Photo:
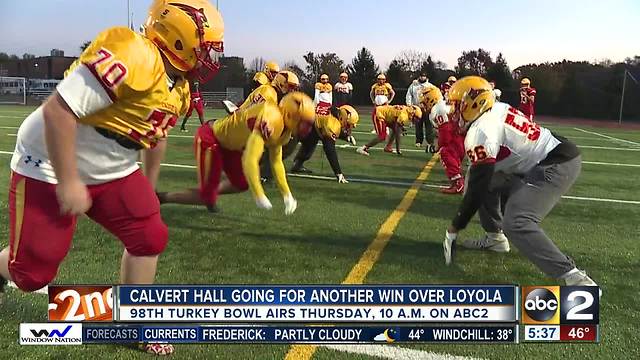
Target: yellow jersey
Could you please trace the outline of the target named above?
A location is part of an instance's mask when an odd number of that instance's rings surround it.
[[[261,85],[266,85],[271,83],[271,81],[267,75],[267,74],[262,71],[260,71],[256,73],[253,78],[253,81]]]
[[[263,137],[266,146],[278,146],[288,143],[291,137],[291,131],[285,128],[281,112],[277,106],[272,103],[264,102],[250,107],[244,110],[238,110],[224,118],[213,122],[211,126],[218,141],[226,149],[236,151],[243,150],[249,137],[253,131],[257,131]]]
[[[381,85],[377,83],[376,83],[372,85],[371,89],[373,92],[375,96],[382,95],[389,97],[391,92],[393,89],[390,83],[385,83]]]
[[[277,105],[278,101],[278,96],[276,91],[274,87],[269,84],[260,86],[251,92],[245,100],[240,106],[238,110],[245,110],[254,105],[267,102],[272,104]]]
[[[320,91],[322,93],[331,93],[333,89],[332,85],[328,83],[323,83],[319,82],[315,84],[315,89]]]
[[[254,198],[264,197],[264,190],[261,183],[259,165],[265,146],[269,148],[269,156],[276,184],[284,197],[291,193],[286,178],[286,173],[282,159],[282,146],[288,143],[291,138],[291,130],[285,127],[281,111],[275,104],[264,102],[250,107],[244,111],[239,110],[224,118],[216,121],[211,125],[216,138],[225,149],[236,151],[243,151],[242,164],[244,173]]]
[[[340,122],[337,118],[330,114],[329,109],[326,110],[328,111],[316,112],[316,119],[314,124],[317,132],[324,138],[330,138],[336,140],[339,136],[342,130],[342,126]]]
[[[189,83],[183,78],[176,79],[172,84],[166,73],[162,57],[158,49],[149,39],[125,27],[115,27],[100,33],[96,38],[67,71],[68,73],[81,64],[85,65],[97,79],[111,99],[112,105],[87,116],[79,118],[78,122],[113,132],[124,136],[146,148],[153,148],[159,139],[167,137],[169,130],[175,126],[178,117],[186,113],[190,103]]]
[[[376,107],[376,118],[380,120],[384,120],[387,125],[392,125],[397,123],[402,126],[406,126],[409,122],[410,118],[408,111],[405,106],[399,105],[385,105]]]

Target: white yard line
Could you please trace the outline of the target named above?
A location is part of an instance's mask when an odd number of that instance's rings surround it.
[[[574,127],[575,130],[586,133],[599,136],[605,138],[616,141],[633,145],[638,146],[640,146],[640,143],[628,140],[618,138],[603,134],[596,132],[586,130]]]
[[[48,286],[46,286],[42,288],[35,291],[33,292],[35,293],[47,295],[48,293]],[[18,288],[14,282],[10,281],[9,281],[7,285],[10,287],[17,289],[19,289]]]
[[[583,164],[598,165],[612,166],[631,167],[640,167],[640,165],[639,164],[635,164],[615,163],[602,162],[588,161],[582,161]]]
[[[460,356],[406,348],[390,345],[322,345],[322,347],[334,350],[353,354],[366,355],[379,358],[398,360],[396,359],[411,360],[475,360],[479,358]]]
[[[588,201],[617,203],[628,204],[640,204],[640,201],[630,200],[622,200],[602,198],[583,197],[573,196],[563,196],[563,198],[567,199]],[[384,180],[370,179],[347,178],[347,180],[356,183],[364,183],[382,185],[409,186],[413,184],[409,182],[388,181]],[[297,174],[289,173],[288,176],[294,177],[336,181],[335,177],[301,174]],[[162,163],[161,166],[166,167],[190,169],[195,169],[197,166],[190,165],[166,163]],[[442,188],[447,186],[426,183],[422,185],[431,188]],[[0,151],[0,154],[8,155],[12,155],[14,152]]]

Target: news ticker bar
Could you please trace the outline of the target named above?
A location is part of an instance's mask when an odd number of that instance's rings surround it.
[[[151,342],[178,343],[214,343],[221,344],[230,343],[265,344],[377,344],[400,343],[517,343],[519,339],[518,325],[490,326],[394,326],[298,326],[232,325],[226,326],[204,325],[181,325],[175,324],[167,325],[147,324],[106,325],[74,323],[50,323],[46,324],[20,324],[20,344],[60,345],[65,344],[101,344]]]
[[[214,323],[237,324],[312,323],[316,324],[363,323],[379,324],[440,323],[475,324],[518,323],[529,325],[599,325],[599,291],[597,287],[581,286],[553,286],[477,285],[354,285],[310,286],[306,285],[216,286],[149,285],[145,286],[72,286],[49,286],[49,321],[93,321],[140,323],[162,322],[171,323]]]

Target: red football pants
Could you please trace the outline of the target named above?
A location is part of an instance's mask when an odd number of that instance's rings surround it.
[[[75,216],[61,216],[54,185],[23,176],[12,172],[9,197],[10,233],[10,251],[9,270],[12,278],[19,288],[25,291],[34,291],[47,285],[55,278],[60,264],[68,253],[75,230],[77,220]],[[121,241],[129,253],[135,256],[150,256],[162,253],[168,241],[168,231],[160,216],[159,202],[147,179],[139,169],[129,176],[103,184],[87,186],[92,200],[92,205],[86,215],[109,231]]]
[[[234,151],[226,149],[220,145],[214,133],[210,123],[206,123],[199,127],[194,140],[194,149],[196,158],[200,195],[201,199],[208,205],[214,205],[217,200],[219,183],[223,170],[232,185],[242,192],[248,190],[248,184],[243,172],[242,165],[242,151]]]
[[[461,164],[465,157],[464,142],[464,136],[459,134],[456,127],[450,122],[441,125],[438,131],[439,131],[438,142],[439,142],[441,163],[445,171],[446,175],[449,179],[458,178],[461,174]]]

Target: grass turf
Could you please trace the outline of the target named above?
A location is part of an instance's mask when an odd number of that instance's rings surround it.
[[[170,228],[170,243],[160,260],[157,283],[234,283],[238,284],[285,283],[340,283],[374,237],[379,227],[399,202],[408,186],[354,183],[342,185],[337,182],[289,177],[292,190],[299,202],[299,208],[292,217],[284,217],[281,198],[274,186],[267,186],[267,193],[274,204],[273,212],[256,210],[249,194],[222,196],[219,203],[223,213],[212,215],[202,208],[170,205],[162,208],[163,217]],[[640,289],[638,281],[638,242],[640,205],[584,201],[564,199],[543,222],[546,233],[603,287],[604,295],[601,301],[601,344],[523,344],[507,346],[426,345],[411,347],[432,352],[488,358],[563,357],[597,359],[636,358],[640,356],[636,327],[640,319],[640,306],[634,297]],[[432,188],[422,188],[379,260],[366,278],[366,283],[486,283],[557,284],[553,279],[548,279],[514,249],[511,254],[494,254],[475,251],[459,251],[456,267],[444,268],[441,252],[441,238],[461,198],[442,195]],[[57,358],[147,358],[144,354],[119,346],[53,347],[20,347],[17,342],[19,323],[46,321],[46,296],[9,290],[0,311],[0,358],[11,358],[18,354],[24,359]],[[72,249],[60,269],[56,283],[111,283],[117,281],[122,247],[116,239],[91,222],[84,219],[79,222]],[[356,154],[353,148],[338,149],[341,165],[347,177],[375,179],[411,183],[430,156],[419,151],[405,151],[403,158],[374,150],[368,159]],[[640,168],[584,164],[582,173],[569,195],[588,197],[640,201],[638,179]],[[289,348],[283,345],[178,345],[174,358],[211,359],[282,359]],[[584,161],[636,164],[639,146],[583,132],[566,125],[549,127],[580,145],[614,147],[621,150],[582,149]],[[1,106],[0,111],[0,151],[9,152],[13,150],[17,128],[32,108],[20,106]],[[196,184],[195,169],[163,167],[159,186],[161,190],[177,190]],[[175,137],[170,139],[166,163],[193,165],[191,138]],[[579,127],[591,131],[640,144],[640,134],[623,130]],[[306,166],[320,175],[333,176],[320,147]],[[316,359],[370,358],[335,351],[320,347],[315,355]],[[373,137],[367,114],[361,114],[362,121],[355,136],[361,145]],[[446,179],[440,165],[436,167],[426,182],[432,184],[446,184]],[[5,185],[0,195],[2,223],[8,224],[7,189]],[[10,154],[0,154],[0,162],[7,170],[0,173],[0,183],[8,184]],[[476,219],[462,235],[466,238],[482,235]],[[415,150],[413,136],[403,137],[403,148]],[[5,247],[8,237],[8,226],[1,226],[0,243]],[[194,134],[197,119],[192,118],[189,134]],[[208,111],[207,117],[220,117],[220,112]]]

